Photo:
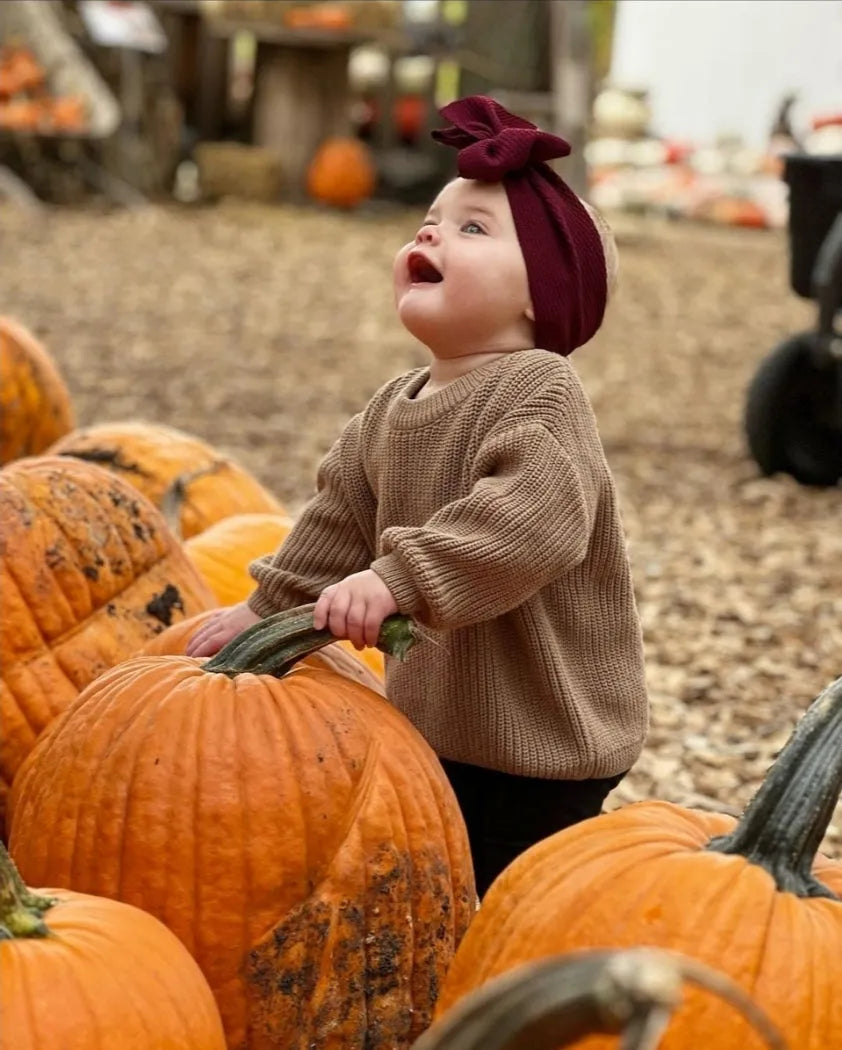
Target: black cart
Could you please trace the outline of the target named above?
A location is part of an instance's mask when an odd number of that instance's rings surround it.
[[[745,412],[745,426],[750,452],[765,475],[784,472],[806,485],[831,487],[842,482],[842,297],[842,156],[814,156],[798,154],[786,158],[784,175],[790,190],[789,240],[790,244],[790,283],[796,294],[816,301],[818,308],[816,327],[787,338],[763,360],[748,389]]]

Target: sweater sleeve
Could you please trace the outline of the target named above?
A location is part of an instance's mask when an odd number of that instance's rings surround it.
[[[259,585],[247,601],[251,609],[261,616],[314,601],[325,587],[369,566],[374,555],[370,539],[374,533],[375,502],[362,467],[359,438],[360,416],[353,418],[320,465],[317,478],[317,493],[303,511],[287,538],[276,552],[252,562],[248,569]]]
[[[454,629],[495,618],[517,607],[542,588],[580,563],[587,554],[601,486],[584,452],[575,458],[542,423],[523,423],[488,438],[479,452],[483,472],[468,495],[441,508],[421,527],[389,527],[382,536],[383,555],[371,565],[391,591],[401,612],[412,615],[433,628]]]

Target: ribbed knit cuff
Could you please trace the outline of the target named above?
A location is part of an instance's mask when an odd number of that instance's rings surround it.
[[[411,574],[396,554],[390,553],[374,561],[370,567],[384,582],[394,598],[400,613],[407,615],[411,615],[420,611],[424,605],[424,600]]]
[[[263,591],[259,587],[247,598],[247,605],[254,613],[262,618],[265,618],[280,610],[276,603]]]

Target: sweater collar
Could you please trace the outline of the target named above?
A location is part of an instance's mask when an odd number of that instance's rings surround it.
[[[400,429],[410,429],[430,424],[456,408],[470,396],[486,379],[504,366],[515,354],[509,354],[476,368],[456,379],[440,390],[422,399],[415,399],[415,395],[429,379],[429,367],[417,370],[407,375],[407,381],[393,402],[389,415],[390,425]]]

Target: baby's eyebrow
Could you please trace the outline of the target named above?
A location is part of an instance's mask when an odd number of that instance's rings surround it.
[[[483,205],[477,204],[470,204],[464,209],[469,213],[482,215],[488,218],[494,218],[495,216],[494,212],[490,209]]]

